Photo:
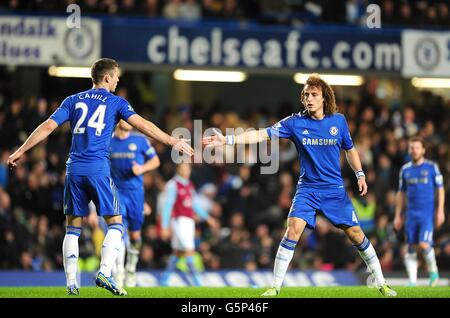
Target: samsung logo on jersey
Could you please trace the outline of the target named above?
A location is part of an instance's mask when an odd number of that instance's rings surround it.
[[[410,185],[419,184],[428,184],[428,178],[426,177],[422,177],[424,178],[411,178],[407,179],[407,184],[412,184]]]
[[[135,157],[135,153],[133,152],[117,152],[115,153],[111,153],[111,158],[118,159],[134,159]]]
[[[324,146],[333,146],[337,144],[337,139],[318,138],[302,138],[302,143],[303,145]]]
[[[101,100],[99,101],[106,102],[107,99],[108,98],[100,94],[94,94],[84,93],[86,94],[82,94],[78,95],[78,98],[81,99],[88,99],[86,98]]]

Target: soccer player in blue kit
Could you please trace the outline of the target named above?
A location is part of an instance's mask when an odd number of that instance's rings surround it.
[[[144,221],[144,210],[145,198],[143,180],[143,174],[158,168],[160,165],[160,160],[147,138],[141,134],[132,132],[133,127],[124,120],[120,120],[116,127],[114,135],[111,141],[110,151],[111,169],[111,175],[114,182],[117,187],[122,206],[123,220],[124,225],[128,228],[127,244],[123,243],[119,256],[116,262],[116,267],[113,271],[113,276],[115,280],[120,286],[136,287],[136,267],[139,257],[140,248],[142,243],[141,234],[141,228]],[[125,244],[126,246],[126,264],[124,267],[125,253]]]
[[[91,75],[93,83],[92,89],[72,95],[66,98],[55,112],[48,119],[35,129],[25,142],[9,157],[7,162],[10,168],[17,166],[17,162],[24,153],[45,139],[59,126],[69,120],[72,134],[72,141],[69,157],[66,163],[66,174],[63,206],[66,217],[66,232],[63,243],[63,261],[67,284],[67,294],[72,295],[79,295],[79,289],[77,282],[77,266],[79,253],[78,240],[81,232],[82,218],[89,214],[88,204],[92,200],[96,206],[97,213],[104,218],[109,227],[102,246],[100,270],[96,278],[96,285],[104,288],[116,295],[122,296],[127,294],[125,290],[118,285],[111,276],[111,270],[118,254],[122,238],[123,228],[119,197],[114,183],[110,176],[109,147],[114,128],[120,119],[125,120],[144,134],[189,155],[193,155],[193,149],[187,144],[185,140],[172,137],[160,130],[157,126],[138,115],[124,98],[112,94],[119,80],[119,65],[115,60],[104,58],[96,61],[91,68]]]
[[[263,129],[246,132],[235,136],[231,135],[225,136],[216,131],[215,135],[203,138],[203,144],[213,146],[221,146],[227,144],[245,144],[256,143],[275,138],[288,138],[293,141],[297,149],[301,166],[300,177],[287,221],[287,230],[279,246],[275,261],[272,288],[268,289],[262,296],[274,296],[279,294],[288,266],[293,256],[295,248],[304,230],[305,226],[314,229],[318,210],[337,227],[341,228],[356,248],[373,276],[380,292],[386,296],[397,296],[396,292],[386,284],[378,258],[372,245],[360,228],[354,209],[344,187],[340,166],[340,150],[344,149],[347,160],[356,175],[361,197],[367,193],[367,185],[359,156],[353,144],[345,117],[337,112],[334,93],[331,87],[317,74],[311,74],[307,80],[300,96],[301,103],[305,106],[305,111],[287,117],[270,127]]]
[[[433,245],[433,241],[434,221],[438,229],[444,223],[445,219],[444,209],[445,193],[443,186],[443,178],[436,163],[430,161],[425,159],[425,141],[420,137],[412,137],[409,141],[409,153],[412,160],[401,167],[399,178],[399,186],[396,199],[396,205],[394,223],[394,228],[398,231],[402,228],[403,224],[402,211],[404,205],[405,195],[407,200],[406,217],[406,224],[405,228],[408,250],[405,256],[405,264],[409,279],[409,286],[415,286],[417,282],[418,261],[417,258],[417,247],[422,252],[426,263],[429,274],[429,282],[430,286],[436,286],[439,277]],[[437,205],[435,208],[435,193],[437,189]]]

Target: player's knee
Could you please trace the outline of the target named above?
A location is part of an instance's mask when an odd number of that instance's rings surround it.
[[[419,244],[419,248],[423,251],[428,250],[430,246],[430,244],[426,242],[420,242]]]
[[[360,244],[364,239],[365,235],[361,228],[358,226],[353,226],[355,227],[351,227],[345,230],[345,232],[349,239],[355,244]]]
[[[286,235],[288,239],[297,241],[299,240],[302,233],[303,228],[294,222],[292,222],[288,224],[287,232]]]

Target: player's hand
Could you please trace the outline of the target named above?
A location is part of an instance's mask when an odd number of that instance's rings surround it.
[[[194,154],[194,150],[193,149],[188,143],[189,140],[190,142],[190,139],[181,139],[173,137],[170,137],[170,139],[169,143],[173,148],[174,149],[190,156],[191,156]]]
[[[360,196],[363,196],[367,194],[368,188],[365,177],[361,177],[359,178],[358,179],[358,186],[360,194]]]
[[[16,151],[8,157],[7,164],[10,168],[11,169],[17,167],[17,162],[21,157],[23,154],[23,152],[19,149]]]
[[[164,241],[168,240],[170,237],[170,230],[168,229],[162,229],[161,232],[161,239]]]
[[[142,174],[143,172],[143,170],[142,166],[137,163],[138,162],[133,161],[132,164],[132,171],[135,176],[138,176]]]
[[[438,211],[436,214],[436,219],[435,221],[436,229],[438,229],[444,224],[445,220],[445,216],[444,211]]]
[[[401,216],[395,216],[394,221],[394,228],[396,231],[400,231],[403,225],[403,220]]]
[[[212,130],[214,134],[215,135],[204,137],[202,140],[202,144],[206,146],[206,147],[210,146],[217,147],[225,145],[226,141],[226,138],[218,129],[214,128]]]
[[[152,212],[152,209],[150,205],[146,202],[144,202],[144,215],[146,216],[150,216]]]

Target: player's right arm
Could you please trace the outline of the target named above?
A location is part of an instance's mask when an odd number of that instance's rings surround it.
[[[194,152],[191,146],[184,139],[180,139],[170,136],[157,127],[154,123],[144,119],[144,118],[137,114],[134,114],[127,118],[127,122],[144,134],[174,148],[175,149],[192,156]]]
[[[21,157],[24,153],[48,137],[58,126],[58,125],[55,121],[51,119],[47,119],[47,120],[37,127],[31,134],[27,139],[14,153],[9,156],[7,163],[10,168],[17,167],[17,162]]]
[[[267,140],[272,139],[272,136],[275,136],[279,138],[287,138],[291,137],[291,128],[293,116],[289,116],[279,122],[271,127],[266,128],[257,130],[248,131],[238,135],[231,135],[223,136],[221,132],[217,129],[213,129],[214,135],[205,137],[203,139],[203,144],[207,146],[218,146],[240,144],[252,144],[261,142]]]
[[[396,195],[395,215],[394,220],[394,226],[395,230],[399,231],[402,228],[403,224],[402,212],[404,204],[406,197],[405,193],[406,189],[406,185],[403,178],[403,167],[400,171],[399,180],[399,188]]]

